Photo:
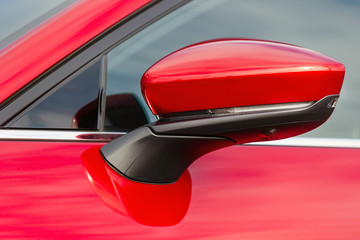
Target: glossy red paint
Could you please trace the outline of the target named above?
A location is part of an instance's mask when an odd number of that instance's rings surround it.
[[[158,114],[220,108],[245,106],[292,102],[315,101],[329,95],[339,94],[343,81],[345,70],[344,66],[337,61],[322,54],[296,46],[280,43],[257,40],[229,39],[227,40],[217,40],[200,43],[187,47],[169,55],[156,63],[144,73],[141,83],[142,92],[153,113]]]
[[[151,0],[139,0],[135,1],[129,0],[81,0],[42,24],[7,47],[0,52],[0,103],[4,101],[9,97],[61,60],[98,35],[128,15],[132,13],[150,1]]]
[[[86,172],[89,182],[95,191],[102,200],[106,204],[111,208],[120,213],[127,215],[139,223],[151,226],[171,226],[179,223],[184,217],[187,212],[190,203],[191,195],[191,178],[187,169],[177,182],[173,184],[161,185],[148,184],[132,181],[121,176],[108,166],[101,155],[99,146],[95,146],[84,152],[82,156],[82,162]]]
[[[359,149],[289,147],[239,146],[216,151],[197,160],[189,169],[192,180],[191,202],[187,213],[181,222],[171,227],[151,227],[136,223],[133,219],[110,208],[102,202],[89,183],[81,163],[80,156],[99,147],[104,143],[26,142],[1,142],[0,200],[1,216],[0,239],[165,239],[290,239],[294,237],[301,239],[340,239],[357,240],[360,235],[360,174]]]

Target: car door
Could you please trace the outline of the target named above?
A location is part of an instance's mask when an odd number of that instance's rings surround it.
[[[350,1],[313,2],[275,1],[193,1],[184,5],[180,2],[156,1],[136,12],[129,18],[94,39],[36,79],[35,83],[20,90],[1,109],[1,188],[0,200],[2,229],[0,236],[6,238],[62,239],[66,238],[173,239],[287,239],[295,238],[330,239],[357,239],[359,235],[359,180],[358,175],[359,133],[357,97],[357,70],[355,56],[359,36],[354,25],[359,17],[357,13],[359,5]],[[100,147],[138,127],[156,120],[143,99],[140,88],[140,77],[151,65],[168,54],[188,45],[209,39],[230,37],[263,39],[291,43],[315,50],[339,59],[348,69],[338,106],[328,123],[302,137],[283,141],[229,147],[205,155],[192,164],[176,186],[155,186],[138,184],[123,180],[115,184],[111,179],[111,171],[98,157]]]

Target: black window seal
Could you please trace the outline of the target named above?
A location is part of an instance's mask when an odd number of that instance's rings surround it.
[[[22,89],[10,97],[2,104],[0,112],[0,128],[8,128],[8,123],[15,117],[24,111],[47,92],[62,82],[70,75],[94,59],[109,52],[113,48],[126,40],[159,19],[188,2],[191,0],[162,0],[154,1],[141,8],[129,16],[122,20],[75,51],[34,80]],[[104,88],[101,90],[102,98],[101,106],[106,106],[103,95]],[[100,111],[101,117],[103,119],[103,110]]]

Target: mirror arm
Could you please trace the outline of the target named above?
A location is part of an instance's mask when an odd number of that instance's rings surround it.
[[[166,135],[156,135],[148,126],[143,126],[107,144],[101,148],[101,153],[108,164],[116,171],[125,177],[136,181],[152,183],[172,183],[176,182],[191,163],[201,156],[209,152],[222,148],[236,144],[234,141],[221,137],[208,137],[188,136]]]
[[[291,136],[297,135],[311,130],[324,123],[334,110],[338,95],[332,95],[322,99],[310,106],[302,109],[264,112],[211,117],[190,120],[158,122],[141,127],[107,144],[101,148],[101,153],[108,164],[117,172],[130,179],[142,182],[163,184],[176,182],[190,164],[203,155],[212,151],[232,145],[250,142],[282,139]]]

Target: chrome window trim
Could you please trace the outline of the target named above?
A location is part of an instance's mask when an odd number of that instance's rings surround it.
[[[8,140],[13,141],[68,141],[91,142],[109,142],[128,133],[125,132],[112,132],[90,131],[79,131],[57,130],[33,130],[11,129],[0,129],[0,141],[4,141]],[[308,138],[297,137],[293,138],[266,142],[260,142],[243,144],[249,146],[272,146],[307,147],[322,147],[345,148],[360,148],[360,139],[349,139],[327,138]]]
[[[320,147],[343,148],[360,148],[360,139],[355,139],[335,138],[310,138],[296,137],[294,138],[264,142],[249,143],[245,145],[262,146],[287,146],[292,147],[290,146],[301,147]]]
[[[126,134],[125,132],[114,132],[80,131],[56,130],[39,130],[7,129],[0,129],[0,141],[4,141],[8,140],[15,141],[69,141],[92,142],[108,142],[122,136]]]

